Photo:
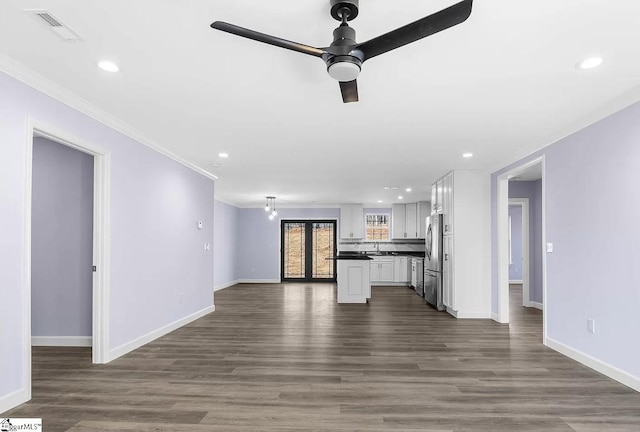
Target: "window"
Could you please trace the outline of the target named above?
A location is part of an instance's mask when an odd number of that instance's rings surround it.
[[[368,214],[365,216],[366,236],[366,241],[390,241],[390,229],[389,224],[390,214]]]

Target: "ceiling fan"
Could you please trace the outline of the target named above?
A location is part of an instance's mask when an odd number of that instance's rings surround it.
[[[357,43],[355,30],[348,25],[348,21],[355,19],[359,14],[358,0],[331,0],[331,16],[342,23],[333,31],[333,41],[329,47],[318,48],[294,42],[258,32],[220,21],[211,23],[212,28],[268,44],[295,51],[320,58],[326,63],[328,74],[339,82],[344,103],[358,101],[357,78],[364,62],[376,56],[408,44],[454,26],[463,22],[470,16],[473,0],[464,0],[438,12],[363,43]]]

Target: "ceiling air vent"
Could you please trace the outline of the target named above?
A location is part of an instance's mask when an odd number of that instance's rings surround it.
[[[28,9],[23,11],[33,16],[38,21],[54,32],[56,34],[65,41],[76,42],[84,41],[77,33],[72,30],[60,20],[51,14],[49,11],[40,9],[36,10],[32,9]]]

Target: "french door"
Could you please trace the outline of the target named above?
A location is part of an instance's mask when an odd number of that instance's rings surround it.
[[[336,281],[335,267],[336,243],[336,220],[281,220],[281,275],[282,281]]]

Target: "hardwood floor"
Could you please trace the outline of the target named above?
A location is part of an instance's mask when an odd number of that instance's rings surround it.
[[[338,305],[335,301],[335,284],[292,284],[284,285],[239,285],[216,293],[217,311],[106,365],[92,365],[88,348],[33,348],[33,400],[1,416],[6,417],[43,417],[44,431],[321,431],[579,431],[640,431],[640,394],[587,368],[541,345],[541,311],[522,308],[517,288],[512,296],[512,325],[503,325],[487,320],[458,320],[428,307],[408,288],[374,287],[370,305]]]

